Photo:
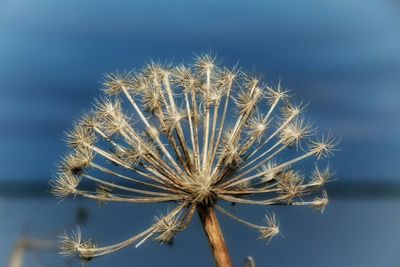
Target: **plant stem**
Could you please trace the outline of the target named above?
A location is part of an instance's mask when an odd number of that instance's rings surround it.
[[[217,217],[213,207],[209,206],[200,206],[198,208],[198,212],[204,230],[210,244],[217,267],[232,267],[231,260],[221,231]]]

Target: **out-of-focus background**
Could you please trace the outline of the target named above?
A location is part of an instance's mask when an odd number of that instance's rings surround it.
[[[308,209],[288,207],[272,208],[234,206],[233,210],[250,219],[261,222],[264,212],[275,212],[279,218],[283,234],[268,244],[257,239],[257,234],[222,217],[221,222],[235,265],[244,267],[244,257],[254,257],[258,266],[378,266],[400,266],[400,176],[400,2],[394,0],[278,1],[234,1],[230,0],[174,1],[54,1],[0,0],[0,266],[7,266],[11,256],[23,252],[23,266],[80,266],[77,260],[61,258],[47,241],[53,241],[62,231],[80,223],[84,234],[103,244],[117,242],[145,228],[157,212],[165,210],[165,206],[109,205],[101,208],[94,202],[68,199],[60,203],[48,194],[48,181],[54,175],[56,163],[66,148],[61,139],[73,120],[90,107],[93,99],[100,94],[101,81],[104,73],[139,68],[150,60],[190,62],[195,53],[211,51],[230,66],[239,61],[243,69],[265,74],[265,79],[272,84],[281,82],[301,99],[310,100],[308,112],[322,131],[332,130],[342,138],[341,149],[331,161],[336,171],[336,180],[327,187],[331,202],[323,216]],[[199,222],[196,217],[194,223],[177,237],[174,247],[167,247],[151,242],[90,262],[89,266],[213,266],[212,257]]]

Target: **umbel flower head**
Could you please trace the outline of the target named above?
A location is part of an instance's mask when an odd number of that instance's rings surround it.
[[[189,225],[196,211],[201,215],[216,210],[234,220],[258,231],[261,239],[269,240],[279,233],[279,225],[274,214],[267,216],[264,225],[253,224],[222,208],[222,202],[250,205],[271,205],[308,206],[323,211],[329,201],[323,185],[331,179],[330,167],[322,168],[318,167],[308,175],[297,168],[300,161],[309,160],[318,161],[331,155],[337,142],[331,134],[321,136],[303,116],[305,106],[294,102],[288,92],[279,85],[275,87],[265,85],[258,76],[249,75],[235,68],[230,69],[222,66],[210,55],[197,56],[193,65],[182,65],[176,66],[151,63],[141,71],[107,75],[104,84],[104,96],[95,101],[93,109],[76,122],[73,129],[67,133],[66,141],[71,150],[60,162],[57,178],[53,182],[52,194],[61,199],[71,195],[96,200],[102,203],[113,202],[144,203],[168,203],[171,208],[163,215],[157,215],[153,223],[145,230],[119,243],[103,247],[82,239],[80,230],[70,236],[62,235],[61,246],[63,255],[74,255],[87,260],[114,252],[131,245],[138,246],[151,238],[161,243],[171,244],[175,236]]]

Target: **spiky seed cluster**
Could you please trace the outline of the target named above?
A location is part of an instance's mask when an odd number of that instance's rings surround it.
[[[80,231],[75,232],[72,237],[63,236],[61,242],[64,255],[74,255],[86,259],[108,254],[133,244],[139,245],[150,238],[163,243],[172,243],[174,236],[188,226],[198,206],[213,206],[223,214],[258,231],[261,239],[269,240],[280,231],[275,215],[267,217],[267,224],[263,226],[250,223],[223,209],[217,202],[230,202],[244,204],[309,206],[323,211],[329,200],[323,188],[325,183],[332,178],[329,166],[325,169],[316,168],[309,178],[303,172],[294,169],[298,162],[307,159],[321,159],[331,155],[337,142],[330,134],[317,137],[314,129],[301,115],[305,107],[301,104],[294,104],[286,91],[279,86],[275,88],[263,85],[260,79],[237,70],[220,67],[209,54],[197,58],[193,66],[180,65],[175,67],[151,63],[140,72],[123,74],[107,75],[104,84],[106,96],[95,101],[93,110],[82,117],[67,135],[67,144],[73,151],[62,159],[57,178],[53,183],[53,193],[56,197],[64,198],[70,195],[92,199],[102,202],[156,203],[167,202],[176,204],[176,208],[162,216],[158,216],[148,229],[122,242],[110,246],[98,247],[87,241],[82,241]],[[285,161],[278,161],[285,150],[294,155]],[[92,189],[80,189],[81,180],[93,185]]]
[[[60,240],[61,254],[64,256],[75,256],[79,257],[83,261],[90,261],[92,258],[92,252],[96,250],[96,246],[89,240],[83,240],[81,235],[81,231],[79,227],[74,231],[73,230],[72,235],[68,235],[65,233],[60,236]]]
[[[175,235],[179,232],[183,230],[185,226],[182,222],[175,218],[161,217],[156,217],[156,222],[157,226],[156,231],[158,234],[154,239],[159,242],[161,243],[170,244],[170,245],[173,243]]]
[[[270,240],[279,233],[279,226],[274,213],[272,216],[266,216],[265,221],[266,219],[266,226],[258,228],[261,235],[260,235],[259,239]]]

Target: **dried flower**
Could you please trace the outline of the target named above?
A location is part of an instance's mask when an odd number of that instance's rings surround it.
[[[323,196],[317,197],[311,202],[310,206],[318,210],[322,213],[323,213],[325,209],[329,202],[328,196],[325,190],[323,190],[322,195]]]
[[[61,255],[66,256],[72,256],[70,255],[76,256],[83,261],[89,261],[92,259],[93,253],[96,249],[96,245],[89,240],[83,240],[81,235],[81,231],[78,226],[75,231],[72,231],[72,235],[68,235],[65,233],[60,236],[60,241]]]
[[[155,219],[157,227],[156,227],[155,231],[158,235],[154,238],[157,241],[161,243],[170,244],[170,246],[173,242],[174,238],[177,233],[181,231],[185,228],[185,224],[181,222],[178,218],[169,216],[162,216],[160,217],[156,217]]]
[[[64,255],[74,255],[87,259],[102,256],[132,245],[138,246],[150,238],[160,242],[170,244],[176,235],[189,225],[196,210],[199,214],[205,231],[213,248],[216,261],[219,266],[231,266],[226,250],[218,250],[225,247],[214,209],[229,217],[258,231],[261,239],[269,240],[280,231],[274,214],[266,217],[267,224],[263,226],[250,223],[230,213],[217,204],[223,201],[242,204],[309,206],[323,211],[328,201],[323,185],[332,178],[330,169],[319,170],[317,166],[310,178],[294,167],[301,161],[307,159],[319,160],[332,154],[337,143],[336,139],[330,134],[316,138],[314,129],[302,116],[305,106],[292,103],[287,91],[279,84],[276,88],[263,85],[260,78],[244,74],[235,68],[231,70],[221,67],[214,57],[203,55],[197,58],[193,66],[180,65],[175,67],[152,63],[141,72],[107,75],[104,84],[106,96],[95,102],[93,111],[85,114],[67,135],[67,143],[73,151],[61,160],[57,179],[52,182],[54,195],[61,198],[71,195],[92,199],[101,202],[158,203],[164,202],[175,204],[175,208],[163,215],[157,217],[151,226],[142,232],[114,245],[99,247],[88,241],[82,241],[80,231],[76,231],[71,237],[64,235],[61,239],[61,247]],[[79,186],[82,180],[95,185],[93,190],[82,190]],[[283,161],[278,160],[284,151],[292,152],[293,157]],[[322,190],[322,195],[310,200],[318,190]]]
[[[261,235],[259,238],[259,239],[270,240],[279,233],[279,226],[276,219],[275,214],[272,214],[272,216],[266,216],[266,219],[267,225],[258,229]]]
[[[71,172],[65,172],[61,171],[58,175],[57,179],[52,181],[51,183],[52,187],[52,193],[55,197],[63,199],[64,198],[70,195],[74,195],[78,192],[77,187],[80,181],[80,178],[75,175]]]

